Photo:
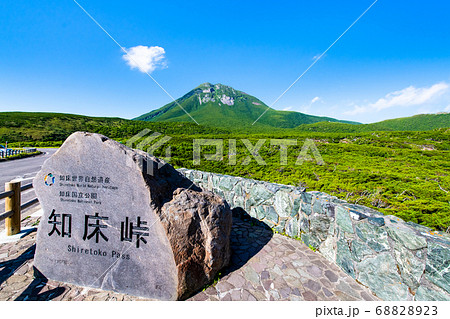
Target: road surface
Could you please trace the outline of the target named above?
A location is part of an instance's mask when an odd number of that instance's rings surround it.
[[[0,192],[5,192],[5,183],[17,178],[23,179],[22,181],[22,185],[32,182],[32,177],[34,177],[41,168],[45,160],[47,159],[57,151],[57,148],[44,148],[39,150],[45,154],[32,157],[2,162],[0,162]],[[34,189],[30,189],[22,193],[21,203],[23,204],[36,197]],[[4,199],[0,201],[0,212],[4,212]]]

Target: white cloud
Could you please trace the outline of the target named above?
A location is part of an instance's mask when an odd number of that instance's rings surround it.
[[[288,106],[290,107],[286,107],[281,110],[285,111],[288,111],[292,109],[292,106]]]
[[[449,105],[443,110],[446,112],[450,112],[450,105]]]
[[[369,111],[369,109],[368,107],[364,107],[356,105],[355,105],[353,110],[343,112],[344,115],[355,115],[365,113]]]
[[[418,114],[428,114],[437,113],[438,111],[438,110],[425,106],[418,108],[417,111]]]
[[[441,95],[444,91],[448,89],[449,85],[445,83],[439,83],[435,84],[428,88],[416,88],[411,86],[402,90],[393,92],[388,94],[383,98],[380,99],[371,106],[379,111],[388,108],[398,106],[405,106],[420,105],[428,101],[437,96]]]
[[[299,112],[304,113],[310,113],[310,107],[308,104],[307,106],[303,106],[299,108]]]
[[[304,113],[310,113],[312,105],[317,102],[322,101],[322,99],[320,97],[316,96],[306,105],[300,106],[298,109],[299,112]],[[289,109],[291,109],[290,107]]]
[[[311,105],[316,102],[320,100],[320,98],[319,97],[315,97],[311,100],[310,105]]]
[[[144,73],[150,73],[154,71],[158,67],[162,68],[166,67],[165,56],[165,51],[162,47],[156,46],[151,46],[151,47],[139,45],[125,50],[128,53],[123,55],[123,58],[132,69],[136,68],[140,71]]]
[[[421,105],[428,102],[444,93],[449,87],[448,83],[442,82],[428,87],[416,88],[411,86],[401,90],[388,93],[385,97],[381,98],[374,103],[363,106],[355,105],[353,110],[352,110],[343,113],[347,115],[353,115],[371,112],[378,112],[389,108],[398,107],[407,107]]]

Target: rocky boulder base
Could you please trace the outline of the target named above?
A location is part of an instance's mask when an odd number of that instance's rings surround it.
[[[50,279],[150,298],[166,300],[185,299],[212,281],[220,269],[228,265],[230,258],[230,235],[232,219],[230,208],[224,200],[211,192],[202,190],[168,164],[141,151],[131,149],[102,135],[80,132],[71,135],[54,155],[45,162],[33,183],[44,211],[38,230],[35,263],[36,270]]]

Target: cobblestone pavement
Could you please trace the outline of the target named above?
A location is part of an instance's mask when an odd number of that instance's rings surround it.
[[[221,273],[217,282],[189,299],[197,301],[210,300],[320,300],[326,301],[349,300],[379,300],[372,293],[319,254],[314,252],[301,242],[278,234],[273,234],[272,230],[264,224],[243,213],[233,217],[233,225],[231,239],[233,253],[231,265]],[[67,284],[41,278],[35,278],[33,274],[33,261],[35,246],[36,232],[34,231],[14,243],[0,244],[0,300],[149,300],[132,296]],[[27,218],[22,223],[23,227],[30,226],[36,223],[37,218]],[[40,207],[36,207],[26,213],[30,214]],[[4,228],[2,224],[0,231]]]

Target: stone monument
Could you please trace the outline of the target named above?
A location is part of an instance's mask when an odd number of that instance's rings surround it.
[[[219,270],[228,264],[230,257],[229,239],[232,220],[230,208],[224,200],[210,192],[201,189],[168,164],[141,151],[131,149],[102,135],[82,132],[76,132],[69,137],[55,154],[45,162],[33,183],[44,212],[39,224],[34,264],[37,270],[49,279],[154,299],[165,300],[185,299],[212,281]]]

